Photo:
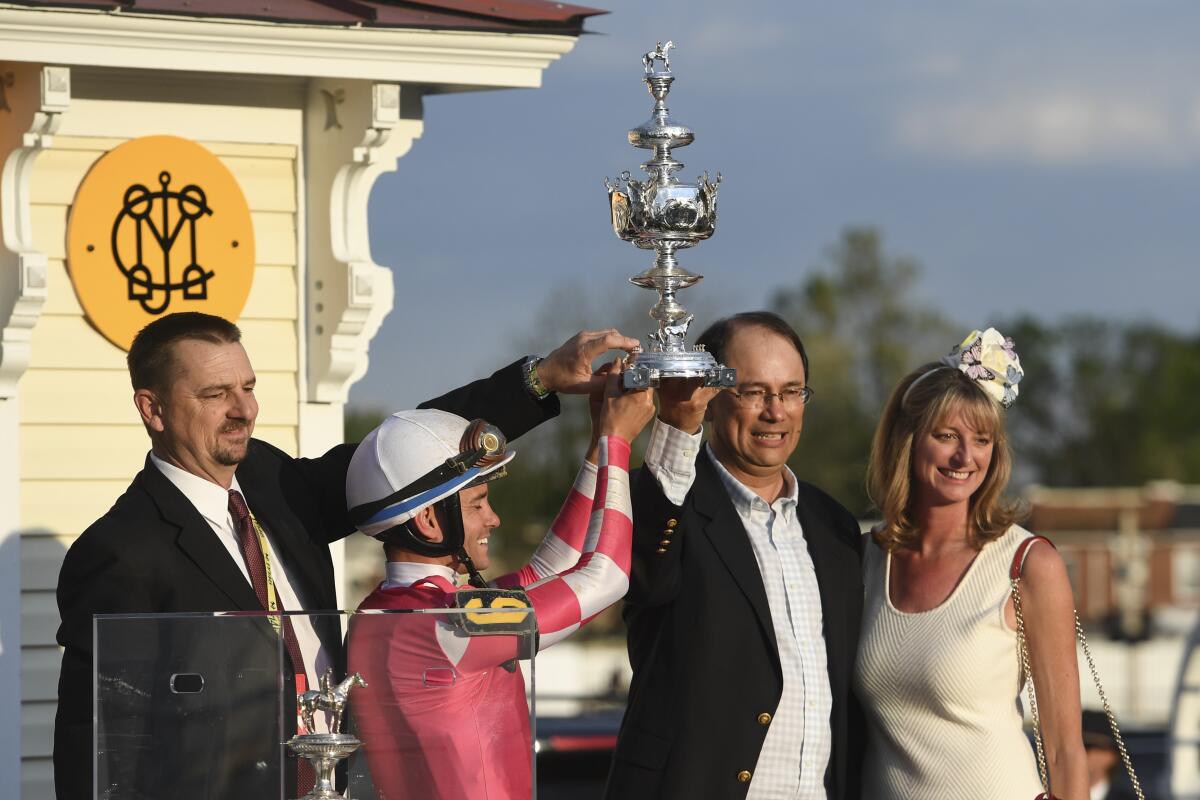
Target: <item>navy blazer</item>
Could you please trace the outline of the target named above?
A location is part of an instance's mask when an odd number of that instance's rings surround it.
[[[747,534],[713,464],[703,450],[697,458],[695,480],[682,506],[672,505],[649,470],[642,469],[633,479],[634,542],[631,584],[624,611],[633,679],[606,791],[609,800],[670,800],[688,798],[743,798],[748,791],[760,750],[782,693],[782,675],[766,591]],[[815,486],[799,481],[797,512],[818,579],[833,705],[830,723],[833,749],[824,782],[832,800],[853,800],[858,797],[858,772],[864,738],[861,711],[850,689],[862,611],[861,546],[858,523],[848,511]]]

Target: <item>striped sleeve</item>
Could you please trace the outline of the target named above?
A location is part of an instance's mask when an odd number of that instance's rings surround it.
[[[594,492],[587,505],[582,525],[574,518],[568,535],[576,541],[581,552],[577,560],[564,569],[533,582],[526,590],[537,618],[539,650],[563,640],[592,618],[622,597],[628,589],[631,554],[632,527],[628,467],[631,445],[620,437],[603,437],[599,446],[599,465],[591,481]],[[449,625],[439,625],[437,633],[438,643],[450,664],[460,671],[471,672],[501,663],[517,656],[517,638],[513,636],[466,636]],[[563,512],[578,515],[578,498],[569,498]],[[527,568],[505,577],[506,581],[531,569]],[[577,481],[573,494],[584,495]]]
[[[618,437],[605,437],[600,440],[600,461],[596,479],[596,486],[580,557],[570,568],[539,580],[527,590],[537,616],[540,634],[539,647],[545,648],[567,637],[587,621],[622,597],[628,589],[632,527],[628,467],[630,451],[629,443]]]
[[[585,460],[564,503],[548,532],[534,553],[529,563],[519,570],[502,576],[493,581],[493,585],[502,588],[524,587],[571,568],[579,561],[587,534],[599,469]]]

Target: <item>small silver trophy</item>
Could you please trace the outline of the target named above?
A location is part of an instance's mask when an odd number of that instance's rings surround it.
[[[649,334],[649,349],[635,354],[623,375],[626,388],[657,386],[660,378],[703,378],[706,386],[734,386],[736,371],[718,364],[713,356],[700,346],[690,347],[684,340],[693,317],[676,299],[677,292],[703,279],[680,266],[674,253],[710,237],[715,229],[717,191],[721,176],[710,182],[707,172],[693,184],[680,182],[674,175],[685,166],[672,157],[672,148],[692,144],[695,135],[689,128],[670,119],[666,101],[674,77],[670,70],[669,51],[675,45],[670,40],[643,55],[644,80],[655,102],[650,120],[628,132],[628,140],[633,146],[654,151],[652,158],[640,166],[650,176],[645,181],[634,179],[627,170],[619,176],[625,187],[606,180],[614,231],[623,240],[633,242],[638,248],[656,251],[655,265],[629,280],[636,285],[659,291],[659,300],[648,314],[658,322],[658,329]]]
[[[358,673],[348,676],[338,684],[333,684],[333,671],[330,667],[319,680],[319,689],[306,691],[297,696],[298,707],[306,729],[313,732],[315,711],[326,710],[331,713],[330,734],[310,733],[293,736],[287,743],[293,753],[310,761],[313,767],[316,779],[313,789],[299,800],[347,800],[336,788],[334,774],[336,763],[350,755],[363,744],[353,735],[340,732],[349,693],[354,686],[366,687],[367,683]]]

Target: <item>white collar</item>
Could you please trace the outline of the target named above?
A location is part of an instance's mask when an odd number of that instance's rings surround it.
[[[242,491],[235,475],[232,480],[231,487],[229,491],[218,484],[196,475],[167,462],[151,452],[150,460],[185,496],[207,521],[219,527],[226,527],[229,516],[228,506],[230,490]]]
[[[388,561],[385,566],[386,576],[382,588],[407,588],[425,578],[432,577],[441,577],[457,585],[457,572],[451,567],[436,564],[402,561]]]
[[[738,510],[748,512],[755,508],[756,502],[767,506],[771,505],[729,472],[727,468],[719,461],[712,449],[711,443],[707,443],[705,449],[712,463],[716,468],[719,476],[730,495],[731,499]],[[776,500],[785,507],[790,506],[794,508],[798,502],[798,486],[796,477],[789,467],[784,464],[783,473],[785,485],[785,493]]]

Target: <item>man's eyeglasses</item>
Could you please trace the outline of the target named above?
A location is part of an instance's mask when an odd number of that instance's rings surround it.
[[[751,410],[760,410],[769,403],[772,398],[778,398],[782,406],[791,409],[808,403],[814,392],[810,387],[789,387],[777,392],[768,392],[764,389],[753,388],[742,391],[731,391],[730,394],[740,407]]]

